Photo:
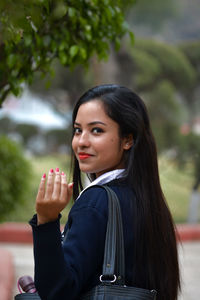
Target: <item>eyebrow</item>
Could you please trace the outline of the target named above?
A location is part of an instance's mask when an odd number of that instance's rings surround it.
[[[94,121],[87,124],[88,125],[90,126],[100,124],[106,126],[106,124],[100,121]],[[81,124],[77,122],[74,122],[74,125],[81,126]]]

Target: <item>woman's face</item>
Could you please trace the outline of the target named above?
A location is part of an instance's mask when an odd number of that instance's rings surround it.
[[[103,104],[100,100],[92,100],[81,105],[78,110],[74,125],[74,136],[72,142],[72,147],[79,164],[80,170],[87,173],[95,173],[97,177],[108,171],[123,168],[123,159],[122,159],[124,150],[128,150],[131,146],[128,145],[127,139],[119,137],[119,125],[108,116],[105,112]]]

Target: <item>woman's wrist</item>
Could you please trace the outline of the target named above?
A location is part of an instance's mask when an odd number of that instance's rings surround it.
[[[41,225],[47,223],[55,221],[58,219],[58,215],[57,217],[48,218],[43,216],[41,216],[37,214],[37,225]]]

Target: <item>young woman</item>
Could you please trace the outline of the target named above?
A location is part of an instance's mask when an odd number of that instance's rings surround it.
[[[66,175],[57,168],[54,172],[51,168],[47,180],[45,173],[42,177],[36,201],[36,209],[37,213],[30,222],[33,228],[35,267],[35,283],[42,300],[78,299],[81,294],[86,292],[99,283],[99,276],[101,275],[108,213],[107,195],[104,189],[95,186],[78,194],[82,189],[81,172],[86,173],[91,181],[91,185],[102,184],[110,186],[116,193],[120,201],[123,223],[125,250],[126,285],[157,290],[157,300],[176,300],[180,285],[176,241],[173,221],[162,192],[159,179],[156,148],[150,126],[147,112],[144,103],[137,95],[127,88],[116,85],[103,85],[94,88],[85,93],[78,101],[73,111],[73,124],[74,128],[72,142],[74,171],[73,172],[73,183],[67,184]],[[64,235],[67,231],[67,237],[62,244],[59,221],[61,211],[68,203],[72,194],[72,189],[75,202],[69,214],[68,222],[65,227]]]

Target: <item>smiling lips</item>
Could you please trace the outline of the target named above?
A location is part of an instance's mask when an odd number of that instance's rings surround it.
[[[81,152],[78,154],[80,160],[84,160],[92,156],[92,155],[87,153]]]

